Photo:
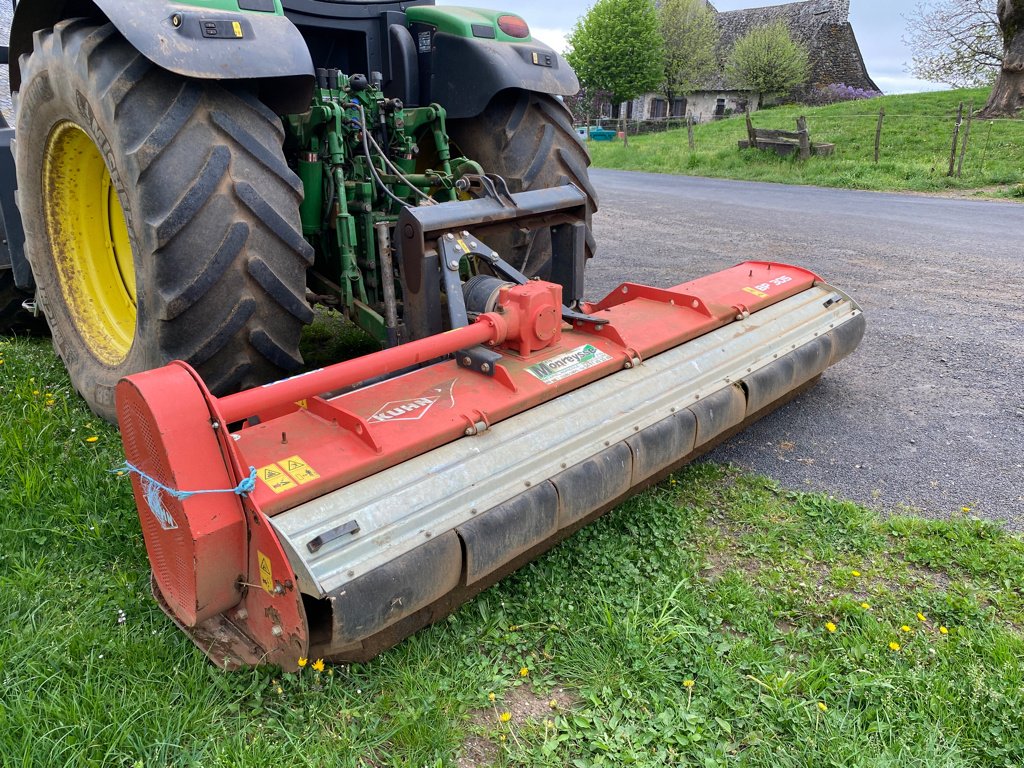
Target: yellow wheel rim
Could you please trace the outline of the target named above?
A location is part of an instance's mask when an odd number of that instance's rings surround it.
[[[93,141],[78,125],[66,120],[55,127],[47,142],[43,172],[43,211],[60,288],[73,324],[94,356],[104,364],[115,366],[124,361],[133,343],[137,317],[135,268],[127,224],[120,200],[103,157]]]

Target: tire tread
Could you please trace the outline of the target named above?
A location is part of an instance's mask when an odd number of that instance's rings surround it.
[[[120,376],[181,358],[194,366],[217,395],[268,382],[300,366],[299,336],[312,313],[305,301],[305,273],[314,251],[303,237],[298,213],[302,184],[284,160],[282,120],[248,91],[226,83],[190,80],[160,69],[128,44],[113,26],[75,18],[33,35],[34,51],[22,59],[23,89],[51,87],[72,119],[79,123],[76,93],[83,94],[107,140],[122,192],[128,200],[138,280],[139,318],[136,342],[122,370],[104,370],[81,344],[66,311],[61,321],[43,305],[52,324],[61,322],[59,348],[77,387],[96,412],[112,421],[114,414],[111,399],[102,395]],[[37,230],[36,253],[28,252],[34,271],[50,246]],[[18,134],[50,129],[19,113]],[[39,293],[46,303],[63,301],[52,280],[50,289]]]

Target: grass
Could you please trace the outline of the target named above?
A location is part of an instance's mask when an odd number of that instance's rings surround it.
[[[961,179],[947,176],[954,121],[959,101],[981,108],[987,97],[987,89],[959,90],[884,97],[820,107],[792,106],[773,108],[753,114],[754,127],[795,130],[795,117],[806,114],[812,141],[837,144],[832,157],[812,157],[806,163],[757,150],[738,150],[736,141],[747,138],[743,115],[695,126],[695,151],[689,151],[686,128],[630,138],[628,147],[620,143],[590,142],[589,146],[595,167],[858,189],[929,192],[956,191],[988,196],[1024,198],[1024,120],[974,121]],[[873,162],[875,129],[880,106],[886,110],[878,165]]]
[[[0,340],[0,695],[0,763],[11,766],[579,766],[1015,766],[1024,762],[1024,595],[1024,544],[991,524],[964,517],[937,523],[902,517],[887,519],[840,499],[783,491],[769,480],[711,464],[698,464],[633,499],[436,625],[366,665],[285,674],[266,668],[227,674],[217,671],[161,613],[149,595],[147,563],[128,482],[107,471],[122,460],[118,436],[84,409],[45,341]]]

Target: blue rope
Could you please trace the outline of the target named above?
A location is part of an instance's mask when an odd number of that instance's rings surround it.
[[[231,493],[240,496],[254,492],[256,486],[257,472],[255,467],[250,467],[250,475],[241,481],[235,488],[205,490],[185,491],[173,488],[164,484],[131,463],[126,461],[123,465],[109,472],[120,475],[127,473],[135,474],[140,477],[143,491],[147,504],[161,526],[166,530],[171,530],[177,528],[177,524],[164,507],[160,497],[161,491],[178,500],[183,501],[196,495],[220,493]]]

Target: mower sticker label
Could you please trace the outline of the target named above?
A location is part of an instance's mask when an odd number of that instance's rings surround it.
[[[779,277],[765,282],[752,287],[745,287],[741,290],[759,297],[764,298],[768,296],[767,291],[774,287],[782,286],[792,281],[793,278],[787,275],[783,275]]]
[[[454,387],[459,379],[452,379],[424,392],[418,397],[403,400],[389,401],[380,406],[367,420],[371,423],[387,423],[397,421],[410,421],[422,419],[433,406],[442,401],[448,401],[442,407],[454,407],[455,403],[454,392]]]
[[[296,455],[280,461],[279,464],[295,482],[301,485],[320,478],[320,475],[313,469],[300,457]]]
[[[563,354],[528,367],[525,370],[546,384],[552,384],[608,361],[612,358],[592,345],[587,344]]]
[[[274,493],[279,494],[282,492],[296,487],[296,484],[289,475],[276,464],[271,464],[257,469],[257,475]]]
[[[274,585],[271,562],[268,556],[261,551],[257,550],[261,586],[267,593],[273,593],[274,589]]]

